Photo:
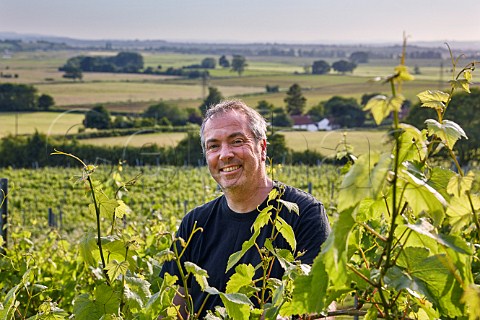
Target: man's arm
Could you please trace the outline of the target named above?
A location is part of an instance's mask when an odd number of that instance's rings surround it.
[[[173,300],[173,305],[177,307],[177,318],[186,320],[187,318],[187,313],[185,295],[185,290],[181,285],[178,289],[176,294]],[[159,320],[164,319],[162,318],[164,317],[160,316],[156,319]]]

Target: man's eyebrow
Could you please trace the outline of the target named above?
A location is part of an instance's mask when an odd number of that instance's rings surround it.
[[[242,132],[234,132],[229,135],[228,135],[227,139],[231,139],[237,137],[248,137]],[[205,141],[206,144],[214,142],[218,142],[220,140],[216,138],[211,138]]]

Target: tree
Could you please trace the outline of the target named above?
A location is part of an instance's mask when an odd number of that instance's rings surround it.
[[[204,58],[201,63],[201,67],[207,69],[215,69],[216,65],[216,60],[214,58],[208,57],[206,58]]]
[[[353,72],[353,70],[358,66],[354,63],[346,60],[340,60],[338,61],[337,61],[332,64],[332,68],[336,71],[341,73],[344,74],[347,72]]]
[[[43,110],[47,110],[55,104],[53,97],[50,97],[52,96],[46,94],[42,94],[38,99],[38,108]]]
[[[202,115],[204,115],[209,107],[217,104],[224,99],[224,98],[220,91],[215,87],[209,87],[208,90],[209,90],[209,94],[208,95],[205,99],[200,107],[200,111],[202,112]]]
[[[286,109],[288,114],[293,115],[300,115],[303,113],[306,103],[307,99],[303,96],[301,86],[296,83],[294,83],[289,89],[286,94],[286,98],[284,98],[284,102],[287,104]]]
[[[233,55],[233,57],[231,65],[231,70],[237,72],[240,77],[243,72],[248,65],[246,62],[246,58],[244,56],[238,55]]]
[[[325,110],[324,106],[322,102],[321,102],[314,106],[308,110],[307,115],[309,115],[313,121],[317,122],[322,120],[324,117]]]
[[[283,127],[290,127],[293,125],[293,121],[289,115],[286,112],[284,108],[278,107],[273,110],[272,125],[272,126]]]
[[[257,111],[264,117],[268,120],[269,120],[271,116],[274,109],[274,105],[265,100],[260,100],[262,101],[258,101],[256,108]]]
[[[230,67],[230,63],[228,59],[227,59],[225,55],[222,55],[219,59],[219,65],[224,68],[228,68]]]
[[[78,79],[78,80],[82,80],[83,76],[81,68],[73,65],[67,65],[62,68],[62,71],[64,71],[63,79],[64,78],[75,80]]]
[[[4,84],[0,84],[0,111],[13,111],[32,110],[36,109],[37,105],[36,98],[36,94],[37,90],[32,86],[23,84],[18,84],[6,83]]]
[[[368,63],[369,59],[369,55],[368,52],[360,51],[356,51],[351,54],[349,58],[350,61],[357,64],[362,63]]]
[[[82,124],[87,128],[108,129],[111,125],[111,120],[110,113],[103,105],[99,105],[94,107],[85,114],[85,118]]]
[[[314,61],[312,67],[312,74],[326,74],[330,72],[331,66],[324,60],[316,60],[318,61]]]
[[[123,72],[138,73],[144,66],[144,62],[143,57],[141,54],[134,52],[119,52],[113,59],[113,64],[117,67]]]
[[[154,119],[154,123],[160,124],[161,119],[165,118],[169,120],[172,125],[182,125],[186,124],[188,115],[185,109],[181,109],[176,106],[162,101],[157,104],[149,106],[147,110],[141,115],[145,118],[149,118]]]
[[[325,111],[325,115],[331,122],[333,124],[342,128],[347,128],[358,127],[362,126],[365,120],[365,114],[357,102],[354,98],[346,98],[338,96],[335,96],[330,99],[324,104]]]

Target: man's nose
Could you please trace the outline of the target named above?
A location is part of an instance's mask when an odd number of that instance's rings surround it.
[[[232,147],[228,144],[222,144],[220,151],[220,157],[219,155],[220,160],[224,160],[232,158],[234,156],[233,153]]]

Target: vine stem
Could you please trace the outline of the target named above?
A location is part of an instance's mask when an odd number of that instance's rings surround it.
[[[103,273],[106,277],[107,283],[110,287],[111,283],[108,274],[106,270],[106,264],[103,251],[101,239],[100,213],[100,211],[95,195],[95,193],[92,180],[90,176],[88,174],[87,178],[90,188],[92,197],[94,204],[96,214],[97,230],[97,244],[99,249],[102,265],[102,269]]]

